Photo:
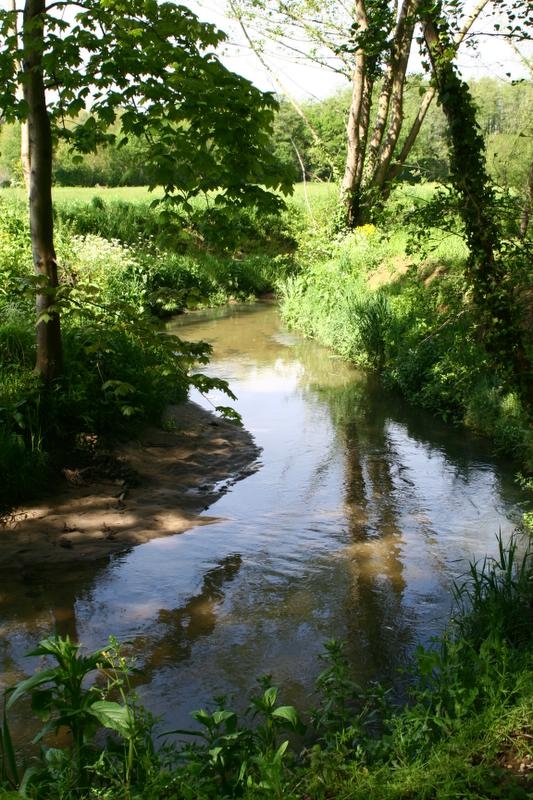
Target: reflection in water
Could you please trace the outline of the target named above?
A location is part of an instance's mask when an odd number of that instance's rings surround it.
[[[222,520],[173,537],[153,541],[104,562],[64,574],[38,572],[4,582],[1,592],[0,625],[5,633],[0,651],[4,682],[9,683],[29,668],[22,655],[53,628],[80,638],[88,648],[103,646],[109,634],[130,642],[142,669],[139,695],[151,711],[164,717],[163,727],[190,727],[189,712],[223,693],[242,708],[257,676],[268,672],[282,689],[284,701],[309,705],[324,643],[333,637],[347,640],[357,679],[392,678],[418,642],[425,642],[441,628],[449,612],[451,581],[463,571],[468,560],[495,551],[497,530],[509,535],[520,511],[511,469],[492,460],[477,441],[384,394],[372,377],[354,370],[318,346],[281,329],[274,307],[257,306],[207,317],[196,315],[174,321],[175,331],[184,338],[209,340],[216,351],[209,373],[228,379],[239,400],[237,408],[262,449],[262,469],[236,485],[209,512]],[[212,403],[227,402],[214,392]]]
[[[225,584],[234,580],[242,564],[242,560],[240,554],[231,554],[205,573],[200,591],[180,607],[172,609],[160,609],[150,633],[137,638],[130,644],[132,652],[141,660],[148,647],[151,656],[143,670],[143,682],[150,678],[153,671],[167,664],[176,664],[190,657],[194,642],[198,639],[212,634],[217,623],[217,607],[223,599]]]
[[[405,583],[401,544],[402,533],[398,517],[399,498],[395,489],[394,474],[397,455],[389,439],[385,416],[377,404],[368,404],[368,395],[371,385],[360,381],[347,387],[328,389],[320,388],[319,393],[327,401],[345,457],[345,510],[350,538],[346,549],[351,581],[345,604],[348,621],[348,646],[359,668],[359,679],[385,678],[392,679],[399,665],[405,660],[414,639],[408,612],[403,603]]]

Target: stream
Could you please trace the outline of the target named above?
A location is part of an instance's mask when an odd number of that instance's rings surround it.
[[[268,673],[281,689],[281,699],[305,709],[314,703],[313,688],[327,640],[344,639],[356,678],[363,683],[376,678],[393,683],[419,643],[427,644],[447,621],[451,606],[451,584],[465,574],[469,561],[496,553],[498,531],[507,539],[522,516],[512,464],[492,457],[486,445],[467,433],[452,428],[384,391],[373,376],[347,365],[325,349],[283,328],[273,303],[260,303],[176,318],[167,327],[182,338],[212,342],[215,352],[207,373],[228,380],[239,401],[235,405],[262,450],[257,471],[231,488],[207,513],[221,519],[215,524],[199,526],[179,535],[158,539],[97,563],[34,574],[31,583],[16,574],[2,591],[0,609],[0,672],[19,678],[37,664],[24,656],[64,616],[72,619],[77,636],[89,649],[104,646],[110,633],[128,643],[142,670],[136,687],[142,702],[161,719],[161,728],[191,727],[190,711],[208,705],[214,696],[226,695],[231,706],[243,709],[258,677]],[[217,393],[212,398],[191,397],[209,409],[211,403],[231,404]]]

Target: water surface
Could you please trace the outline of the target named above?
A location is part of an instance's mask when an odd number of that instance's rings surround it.
[[[238,397],[237,409],[262,450],[259,470],[235,486],[206,513],[222,520],[169,538],[158,539],[101,562],[54,571],[37,569],[4,577],[0,592],[1,666],[3,683],[14,681],[35,665],[22,654],[54,629],[69,632],[90,648],[104,645],[109,634],[130,642],[142,668],[138,689],[144,703],[163,720],[162,727],[189,725],[189,711],[207,705],[214,695],[227,695],[232,703],[242,708],[257,676],[269,673],[281,688],[283,700],[305,707],[313,703],[313,687],[325,641],[344,638],[358,680],[393,680],[419,642],[427,643],[442,627],[450,611],[450,583],[464,572],[469,560],[495,552],[497,531],[509,536],[521,514],[511,465],[495,461],[482,443],[385,393],[371,376],[350,367],[324,349],[283,329],[273,305],[261,305],[175,319],[169,328],[184,338],[208,340],[215,348],[210,374],[226,378]],[[228,399],[193,397],[205,407]]]

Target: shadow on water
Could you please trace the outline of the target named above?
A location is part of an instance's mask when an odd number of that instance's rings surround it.
[[[268,672],[282,688],[283,700],[309,706],[324,643],[332,638],[346,639],[356,678],[362,682],[376,678],[393,680],[420,641],[425,643],[443,627],[450,610],[450,583],[464,571],[469,560],[495,551],[497,530],[510,535],[521,512],[511,464],[495,461],[482,443],[439,422],[383,391],[374,378],[349,367],[324,349],[283,329],[273,306],[257,306],[177,319],[170,328],[181,337],[211,341],[215,353],[208,372],[228,379],[239,400],[237,408],[262,449],[262,468],[236,485],[208,511],[222,521],[147,544],[86,567],[8,575],[1,589],[0,624],[4,634],[0,657],[5,684],[33,667],[25,662],[22,654],[53,629],[79,639],[89,648],[103,646],[110,634],[128,642],[142,669],[138,687],[141,698],[154,714],[163,716],[163,727],[190,727],[189,711],[206,705],[213,696],[225,694],[239,707],[244,707],[257,677]],[[226,400],[216,394],[208,399],[195,398],[206,407]]]
[[[194,643],[200,638],[212,635],[218,620],[217,607],[222,602],[227,584],[234,580],[242,564],[242,557],[238,554],[231,554],[204,574],[202,585],[198,593],[188,599],[183,606],[171,609],[160,609],[151,632],[130,642],[128,649],[142,662],[148,648],[151,657],[142,670],[142,683],[149,681],[155,671],[166,665],[178,663],[190,658]]]

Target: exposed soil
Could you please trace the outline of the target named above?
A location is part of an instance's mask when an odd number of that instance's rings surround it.
[[[0,524],[0,568],[19,567],[34,563],[87,561],[145,542],[153,538],[180,533],[195,525],[209,524],[218,518],[200,515],[234,483],[257,470],[259,450],[250,434],[232,423],[218,418],[193,403],[168,408],[162,428],[147,427],[136,441],[116,447],[106,458],[99,457],[89,466],[63,470],[62,478],[44,501],[15,508]]]

